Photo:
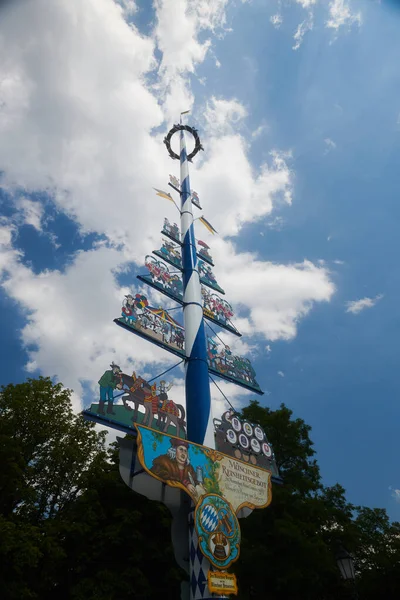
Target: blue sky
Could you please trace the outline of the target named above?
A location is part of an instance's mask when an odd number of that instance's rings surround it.
[[[64,0],[27,2],[21,0],[4,9],[0,25],[0,50],[7,59],[0,69],[0,197],[2,219],[0,233],[0,324],[4,342],[1,366],[1,383],[22,381],[27,375],[48,374],[73,389],[76,410],[96,398],[98,379],[112,360],[151,377],[174,363],[174,358],[112,325],[125,292],[143,289],[135,279],[145,255],[159,246],[163,215],[175,219],[174,207],[153,196],[152,187],[166,187],[169,172],[179,173],[166,154],[161,140],[181,110],[192,108],[190,122],[199,127],[205,152],[192,169],[192,187],[199,192],[205,215],[222,234],[217,239],[198,233],[214,250],[217,277],[237,313],[236,324],[245,333],[234,349],[250,355],[265,393],[260,402],[275,408],[284,402],[310,425],[324,482],[343,484],[351,503],[386,507],[392,519],[400,519],[400,483],[396,447],[400,408],[397,376],[400,278],[397,266],[399,209],[400,77],[398,68],[400,12],[395,2],[321,1],[236,0],[160,2],[97,0]],[[252,397],[229,383],[221,387],[237,406]],[[174,377],[176,399],[184,397],[180,370]],[[214,417],[224,404],[215,393]],[[162,303],[161,295],[150,293],[152,303]]]

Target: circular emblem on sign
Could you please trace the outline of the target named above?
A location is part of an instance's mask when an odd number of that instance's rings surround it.
[[[202,498],[201,502],[197,506],[195,512],[195,526],[199,541],[200,550],[213,565],[219,568],[225,569],[239,557],[240,533],[240,528],[237,518],[230,505],[224,498],[215,494],[208,494]]]
[[[233,445],[237,443],[237,435],[233,429],[229,429],[226,433],[227,440]]]
[[[271,458],[272,456],[272,450],[269,444],[265,442],[262,445],[262,450],[264,454],[267,458]]]
[[[179,131],[186,131],[192,134],[195,144],[193,151],[187,155],[187,159],[190,163],[193,158],[200,150],[204,150],[201,144],[199,136],[196,129],[187,125],[180,125],[174,125],[172,129],[168,132],[167,136],[163,140],[167,148],[169,154],[171,158],[180,160],[180,156],[173,151],[171,147],[171,139],[173,135]]]
[[[256,438],[252,438],[250,444],[251,444],[251,448],[253,451],[254,452],[258,454],[261,450],[261,447],[259,442]]]
[[[241,433],[239,436],[239,443],[244,449],[248,449],[250,444],[249,440],[245,434]]]
[[[244,422],[243,427],[243,429],[247,436],[251,437],[253,434],[253,429],[249,422]]]
[[[262,441],[264,437],[264,433],[261,427],[257,426],[254,429],[254,433],[256,437],[260,442]]]
[[[231,421],[232,426],[235,431],[237,432],[241,431],[242,426],[240,421],[237,417],[233,417]]]

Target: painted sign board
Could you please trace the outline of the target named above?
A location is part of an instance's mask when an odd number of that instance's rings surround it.
[[[237,384],[258,394],[262,395],[263,393],[255,378],[256,375],[250,361],[245,357],[234,355],[228,345],[224,345],[221,341],[216,339],[207,337],[207,345],[208,363],[210,372],[217,375],[222,378]]]
[[[156,428],[160,431],[180,437],[186,438],[185,408],[168,396],[173,385],[163,380],[149,382],[134,372],[130,375],[123,372],[119,366],[112,363],[111,369],[105,371],[99,380],[99,392],[100,398],[98,403],[94,403],[84,412],[100,417],[106,417],[108,426],[122,425],[135,431],[134,425],[139,423]],[[118,400],[121,404],[117,404]]]
[[[151,282],[150,285],[157,287],[163,292],[169,294],[174,293],[181,301],[183,298],[183,284],[180,273],[176,273],[176,271],[170,271],[167,265],[150,254],[145,257],[145,265],[149,272],[149,275],[139,276],[142,280],[145,279],[147,283]],[[179,255],[172,243],[165,241],[161,249],[153,252],[156,256],[164,259],[172,266],[182,271],[182,263]],[[210,266],[200,259],[198,265],[200,280],[202,284],[220,293],[225,294],[224,290],[218,284]]]
[[[237,595],[238,593],[237,581],[236,576],[232,573],[213,571],[209,570],[207,578],[207,581],[210,592],[219,595]]]
[[[137,457],[144,471],[156,479],[174,488],[179,488],[189,495],[195,505],[194,523],[199,542],[199,549],[217,569],[226,569],[239,558],[241,533],[237,515],[244,507],[251,509],[267,507],[272,500],[271,472],[249,464],[206,447],[162,433],[142,425],[136,425],[137,433]]]
[[[271,472],[236,459],[209,448],[168,435],[141,425],[135,425],[138,432],[138,458],[143,467],[149,474],[170,486],[179,488],[188,493],[196,505],[205,496],[211,494],[222,496],[229,504],[234,512],[238,513],[243,506],[251,509],[264,508],[271,502]]]
[[[141,294],[132,295],[128,293],[125,297],[121,310],[121,317],[115,320],[116,323],[144,338],[180,356],[184,356],[184,327],[170,315],[166,309],[149,306],[147,297]]]
[[[213,259],[209,251],[211,249],[210,248],[205,242],[201,240],[197,240],[197,255],[203,260],[208,263],[212,266],[214,266]]]
[[[270,470],[273,477],[279,477],[279,473],[272,447],[268,440],[265,432],[259,424],[250,422],[242,418],[232,410],[228,410],[223,414],[221,419],[214,419],[216,449],[224,453],[251,464]]]
[[[181,357],[185,358],[184,343],[184,327],[170,315],[166,309],[149,306],[147,298],[140,294],[127,294],[125,298],[119,318],[113,319],[116,324]],[[255,378],[255,372],[249,360],[245,357],[234,355],[229,346],[216,339],[207,337],[207,357],[209,369],[211,373],[259,394],[263,394]]]
[[[161,248],[153,251],[153,254],[164,260],[171,265],[179,269],[182,269],[181,249],[179,245],[169,240],[163,240]]]
[[[115,323],[121,327],[159,346],[180,357],[185,358],[184,343],[184,333],[183,326],[173,319],[165,309],[156,309],[149,307],[133,311],[131,315],[126,313],[123,306],[121,317],[114,319]],[[249,360],[245,357],[234,355],[228,346],[219,341],[212,338],[207,338],[207,344],[208,354],[207,358],[210,373],[261,395],[263,394],[255,378],[255,372]]]

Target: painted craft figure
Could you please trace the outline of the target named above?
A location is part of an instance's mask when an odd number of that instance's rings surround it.
[[[201,240],[197,240],[198,248],[197,253],[199,257],[200,257],[207,262],[209,262],[212,266],[213,264],[213,260],[211,255],[209,252],[209,247],[206,243]]]
[[[233,310],[230,304],[215,294],[210,293],[205,287],[202,287],[202,294],[204,305],[205,313],[207,316],[207,311],[209,311],[213,318],[218,321],[225,325],[231,320],[234,315]]]
[[[108,401],[107,413],[115,416],[113,409],[113,393],[115,389],[121,390],[122,404],[126,411],[134,412],[130,419],[132,423],[141,423],[150,427],[156,427],[165,433],[169,431],[177,436],[186,436],[185,408],[181,405],[176,403],[167,396],[173,384],[166,384],[165,380],[161,380],[159,384],[148,382],[134,372],[130,375],[123,373],[119,366],[113,363],[110,370],[105,372],[99,381],[100,387],[100,402],[97,408],[97,414],[105,415],[104,408],[106,397]],[[144,414],[139,411],[139,407],[144,407]],[[134,410],[129,404],[134,404]]]
[[[170,184],[179,190],[180,190],[180,182],[178,178],[170,174],[169,176],[170,182]]]
[[[212,338],[207,338],[208,352],[208,361],[210,368],[224,376],[249,385],[259,388],[258,384],[255,379],[255,372],[250,362],[247,358],[233,355],[230,347],[225,344],[221,350],[219,350],[220,344]]]
[[[164,217],[164,223],[162,232],[179,243],[180,243],[180,230],[177,224],[175,222],[171,225],[168,219]]]
[[[146,297],[142,294],[138,294],[134,297],[130,294],[125,296],[121,312],[121,318],[116,320],[127,325],[142,336],[157,341],[159,345],[166,346],[183,354],[184,340],[184,334],[183,327],[174,319],[169,314],[163,307],[155,308],[150,306]]]
[[[218,291],[224,294],[224,291],[219,285],[216,280],[215,276],[211,269],[211,267],[201,260],[198,261],[198,266],[201,282]]]
[[[98,383],[100,387],[100,400],[98,410],[98,414],[105,415],[105,411],[104,410],[106,401],[108,403],[107,412],[109,414],[116,415],[113,410],[114,392],[115,389],[122,389],[121,381],[119,375],[122,372],[120,367],[113,362],[110,366],[112,368],[104,372]]]
[[[168,393],[171,388],[172,388],[173,384],[172,382],[168,384],[167,384],[165,380],[160,380],[160,384],[158,388],[160,400],[164,401],[168,400]]]
[[[157,457],[153,460],[153,464],[150,470],[154,475],[165,481],[174,481],[182,483],[187,489],[189,493],[196,501],[207,492],[198,480],[195,470],[189,461],[188,450],[189,444],[185,441],[172,438],[170,439],[171,446],[166,455],[162,455]]]
[[[181,258],[180,249],[177,245],[170,241],[163,240],[163,244],[159,250],[155,250],[154,253],[161,258],[172,264],[180,269],[182,268],[182,262]]]
[[[191,192],[191,198],[192,202],[195,206],[201,210],[202,208],[200,204],[200,200],[198,194],[193,189]]]
[[[166,265],[152,256],[148,254],[145,258],[145,265],[149,271],[149,276],[139,277],[147,283],[150,281],[153,286],[181,300],[183,297],[183,283],[180,275],[174,273],[170,273]]]
[[[140,294],[136,294],[135,297],[129,293],[125,298],[122,308],[122,315],[126,321],[133,325],[137,323],[139,318],[143,315],[146,307],[148,306],[148,302],[146,297]]]

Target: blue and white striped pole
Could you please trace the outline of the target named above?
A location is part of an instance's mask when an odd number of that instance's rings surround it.
[[[184,302],[185,350],[186,359],[185,364],[185,383],[187,426],[187,440],[203,445],[214,448],[214,439],[211,406],[211,400],[207,356],[207,348],[203,316],[203,304],[200,280],[197,264],[196,242],[194,228],[187,155],[184,131],[180,131],[180,169],[181,191],[181,228]],[[216,596],[210,593],[207,583],[207,575],[211,567],[210,563],[199,549],[197,533],[194,524],[194,505],[189,515],[189,557],[190,571],[189,580],[190,600],[216,600]]]
[[[200,280],[197,264],[196,243],[194,228],[187,155],[184,130],[180,131],[180,169],[181,191],[181,228],[182,250],[183,280],[184,292],[183,296],[184,310],[185,344],[185,384],[188,440],[203,445],[214,447],[213,425],[212,421],[210,387],[207,357],[207,348],[203,317],[203,304]]]

